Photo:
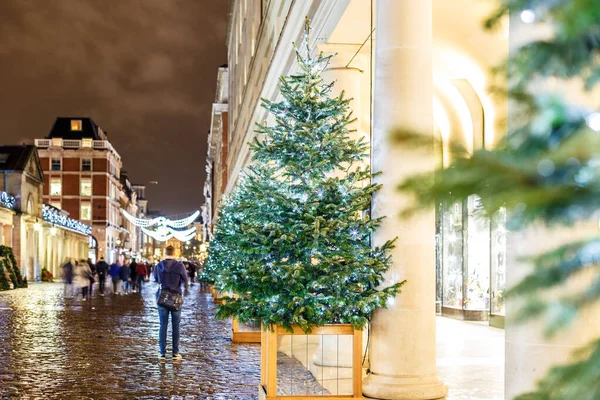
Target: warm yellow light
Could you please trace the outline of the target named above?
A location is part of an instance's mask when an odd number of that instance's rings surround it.
[[[434,65],[444,66],[444,72],[437,71],[436,78],[445,80],[456,79],[466,79],[471,85],[477,94],[482,104],[484,111],[484,127],[486,148],[488,148],[495,144],[495,126],[496,110],[488,92],[488,84],[485,69],[481,68],[474,59],[459,51],[447,46],[436,48],[434,55]]]
[[[454,85],[449,80],[438,77],[434,78],[434,85],[450,102],[454,108],[460,121],[463,136],[466,144],[466,148],[469,153],[472,153],[474,148],[473,139],[474,134],[472,117],[467,103],[462,95]]]
[[[35,231],[40,231],[41,229],[41,224],[39,223],[34,223],[33,227]]]
[[[442,166],[445,167],[449,165],[450,161],[450,155],[449,146],[451,134],[451,126],[449,118],[447,113],[437,96],[434,99],[433,109],[434,113],[434,119],[441,136],[443,149],[442,153],[443,157],[442,162]]]
[[[51,227],[50,229],[50,233],[53,237],[54,236],[57,234],[57,228],[55,227]]]
[[[74,131],[81,131],[82,129],[82,121],[80,120],[71,120],[71,130]]]

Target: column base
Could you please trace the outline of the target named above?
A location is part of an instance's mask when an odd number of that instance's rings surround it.
[[[369,374],[363,382],[363,393],[366,398],[371,399],[394,400],[438,400],[445,399],[449,389],[438,379],[436,375],[410,376],[386,376],[374,374]]]

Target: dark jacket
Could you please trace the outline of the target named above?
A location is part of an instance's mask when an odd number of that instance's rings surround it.
[[[109,269],[109,267],[107,263],[105,261],[101,260],[96,265],[96,271],[98,275],[98,276],[102,277],[106,276],[107,273]]]
[[[109,274],[109,275],[114,278],[120,278],[120,266],[116,263],[111,264]]]
[[[133,282],[135,279],[137,274],[136,270],[137,264],[138,263],[132,262],[129,267],[130,269],[130,276]]]
[[[187,288],[188,284],[188,279],[185,267],[181,262],[173,259],[167,259],[161,262],[154,268],[154,280],[161,284],[161,287],[177,293],[182,294],[181,285],[184,284]]]
[[[120,271],[120,279],[124,281],[126,281],[130,279],[130,267],[126,265],[122,265]]]
[[[72,284],[73,279],[74,275],[74,269],[73,264],[69,261],[63,265],[63,276],[65,283],[70,284]]]

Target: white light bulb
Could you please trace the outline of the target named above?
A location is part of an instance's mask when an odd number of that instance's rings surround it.
[[[590,129],[591,129],[597,132],[600,132],[600,112],[593,112],[586,117],[586,122]]]
[[[521,19],[524,23],[529,24],[533,23],[535,20],[535,13],[530,9],[525,9],[527,10],[523,10],[520,15]]]

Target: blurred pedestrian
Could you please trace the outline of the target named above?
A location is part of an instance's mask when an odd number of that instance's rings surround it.
[[[193,285],[195,281],[195,276],[197,271],[197,267],[193,262],[189,262],[189,268],[188,273],[190,280],[190,285]]]
[[[123,294],[127,295],[131,289],[130,277],[131,273],[129,265],[129,260],[128,260],[121,266],[120,273],[120,278],[122,282],[122,292]]]
[[[186,271],[184,265],[174,258],[175,248],[169,245],[166,249],[166,259],[160,262],[154,269],[154,280],[160,284],[159,289],[156,294],[157,302],[159,297],[161,290],[167,290],[172,293],[175,293],[181,296],[182,294],[181,285],[185,285],[186,291],[189,285]],[[160,323],[159,338],[159,347],[160,351],[159,360],[162,362],[166,361],[166,337],[169,319],[171,315],[172,327],[172,348],[173,360],[181,360],[183,356],[179,353],[180,331],[181,309],[175,311],[159,305],[158,310]]]
[[[76,288],[81,290],[82,298],[83,301],[87,301],[89,297],[89,285],[91,274],[91,270],[89,266],[85,260],[81,260],[80,262],[75,261],[75,272],[73,282]]]
[[[109,274],[111,276],[112,284],[113,294],[119,294],[120,268],[121,268],[117,261],[116,261],[110,265]]]
[[[107,274],[109,270],[109,268],[108,264],[104,261],[104,257],[101,257],[99,262],[96,265],[96,271],[98,278],[99,284],[99,288],[100,296],[104,296],[105,294],[105,283]]]
[[[145,278],[147,274],[147,269],[146,265],[142,262],[140,262],[136,267],[136,283],[137,289],[140,294],[142,293],[142,287],[144,283]]]
[[[147,281],[149,281],[151,276],[152,276],[154,268],[154,263],[153,261],[149,261],[147,265],[147,270],[148,272],[147,277]]]
[[[72,263],[70,258],[66,258],[64,263],[62,267],[63,271],[64,293],[64,298],[71,298],[73,294],[73,287],[74,267]]]
[[[89,287],[89,297],[91,298],[93,294],[93,286],[95,282],[96,268],[96,267],[92,261],[91,258],[87,258],[87,263],[91,271]]]
[[[137,273],[136,271],[137,263],[135,258],[133,258],[129,266],[130,270],[130,275],[132,290],[135,293],[137,289]]]

